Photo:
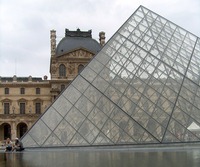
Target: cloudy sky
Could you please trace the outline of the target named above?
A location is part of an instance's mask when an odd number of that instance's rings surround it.
[[[79,28],[84,31],[92,29],[93,38],[98,41],[98,35],[100,31],[106,31],[106,40],[108,40],[141,4],[142,5],[182,27],[200,37],[200,0],[17,0],[0,0],[0,76],[5,77],[16,75],[19,76],[27,77],[31,75],[35,77],[42,77],[45,75],[49,76],[50,44],[50,30],[55,29],[57,32],[57,44],[64,36],[65,28],[72,30]]]

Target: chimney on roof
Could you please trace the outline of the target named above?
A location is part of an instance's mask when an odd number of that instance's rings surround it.
[[[56,52],[56,31],[55,30],[51,30],[50,33],[50,38],[51,42],[50,40],[51,44],[51,55],[52,57],[55,56]]]
[[[103,31],[99,33],[99,41],[101,46],[103,46],[105,43],[105,31],[104,33]]]

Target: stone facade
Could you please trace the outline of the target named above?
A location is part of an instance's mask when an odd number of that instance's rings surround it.
[[[57,49],[56,42],[56,31],[51,29],[50,34],[51,51],[50,64],[50,77],[49,81],[45,75],[43,79],[41,78],[36,78],[31,76],[27,77],[18,77],[15,75],[12,77],[1,77],[0,80],[0,121],[0,141],[4,140],[8,137],[12,139],[16,137],[22,137],[25,132],[29,129],[40,116],[50,105],[54,100],[60,93],[77,75],[84,67],[93,57],[95,53],[86,47],[81,46],[73,49],[74,50],[67,50],[61,54],[57,54],[56,49]],[[91,30],[87,32],[83,32],[79,29],[76,31],[71,31],[67,30],[67,39],[63,38],[60,43],[64,40],[72,40],[77,38],[81,45],[81,40],[93,40],[91,36]],[[100,38],[99,49],[105,42],[105,32]]]

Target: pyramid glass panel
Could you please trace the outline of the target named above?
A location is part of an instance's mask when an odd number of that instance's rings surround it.
[[[133,14],[119,29],[101,50],[63,92],[38,120],[28,132],[23,136],[22,141],[26,147],[86,146],[140,144],[195,142],[200,142],[200,39],[194,35],[141,5]]]

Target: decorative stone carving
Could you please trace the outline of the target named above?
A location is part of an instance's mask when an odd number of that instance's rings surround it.
[[[51,56],[55,56],[56,50],[56,31],[55,30],[51,30],[50,32],[51,46]]]
[[[79,58],[92,58],[92,54],[84,50],[79,50],[72,52],[68,54],[68,57]]]
[[[68,66],[69,64],[68,68],[69,74],[73,74],[75,71],[74,72],[75,68],[75,64],[71,62],[69,62]]]
[[[51,68],[51,72],[54,74],[55,74],[58,68],[58,64],[57,66],[56,62],[52,62]]]

